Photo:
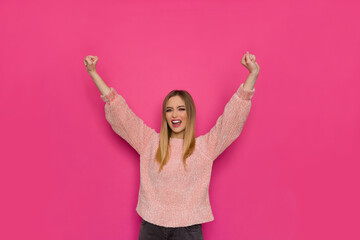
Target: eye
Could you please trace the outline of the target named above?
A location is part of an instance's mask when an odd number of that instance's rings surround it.
[[[184,108],[180,108],[179,110],[184,111],[185,109]],[[167,112],[172,111],[170,110],[172,109],[168,109],[168,110],[165,111]]]

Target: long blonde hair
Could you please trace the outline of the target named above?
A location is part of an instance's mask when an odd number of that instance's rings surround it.
[[[159,146],[157,150],[156,156],[156,160],[160,165],[159,172],[163,169],[164,165],[168,162],[169,154],[170,156],[169,150],[170,150],[169,146],[170,138],[172,131],[167,122],[166,117],[166,105],[169,99],[174,96],[180,96],[185,104],[185,108],[187,115],[187,121],[184,134],[184,144],[183,163],[186,171],[187,170],[186,159],[188,157],[192,154],[195,148],[195,130],[196,110],[195,105],[193,99],[189,93],[185,90],[173,90],[166,96],[163,102],[162,111],[162,120],[160,134]]]

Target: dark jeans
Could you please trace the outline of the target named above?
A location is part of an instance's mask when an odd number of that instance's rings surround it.
[[[202,228],[202,224],[197,224],[193,225],[184,227],[177,227],[175,228],[159,226],[146,221],[142,219],[139,236],[139,240],[204,240],[203,235]]]

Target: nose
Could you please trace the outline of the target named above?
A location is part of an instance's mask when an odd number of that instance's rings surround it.
[[[172,116],[173,118],[177,117],[178,113],[177,115],[177,110],[176,110],[172,112]]]

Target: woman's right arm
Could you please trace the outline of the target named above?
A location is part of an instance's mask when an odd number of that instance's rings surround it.
[[[108,87],[95,70],[90,70],[95,72],[89,73],[101,93],[101,97],[105,103],[105,116],[114,131],[125,140],[142,156],[144,148],[157,133],[156,131],[145,124],[143,120],[136,115],[129,107],[125,100],[121,95],[117,94],[116,90]]]
[[[110,92],[110,88],[107,85],[102,79],[96,71],[95,72],[89,73],[94,82],[102,95],[105,95],[109,93]]]
[[[93,56],[89,55],[84,59],[84,63],[87,71],[93,80],[102,95],[108,94],[110,91],[110,89],[102,79],[96,71],[96,64],[98,60],[98,58],[97,56]]]

